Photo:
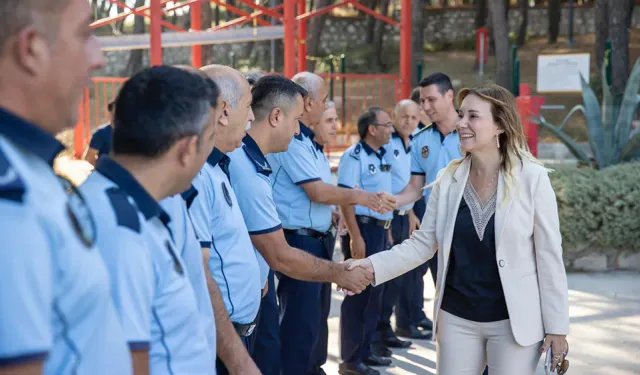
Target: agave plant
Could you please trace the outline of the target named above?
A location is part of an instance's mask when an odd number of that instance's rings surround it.
[[[582,89],[583,103],[571,109],[560,126],[555,126],[546,121],[542,115],[532,120],[537,124],[550,131],[563,142],[580,162],[600,168],[609,166],[636,159],[640,156],[640,131],[632,131],[631,125],[640,101],[638,93],[640,82],[640,57],[634,66],[626,86],[624,94],[612,95],[606,76],[606,67],[603,67],[602,77],[602,106],[598,101],[594,92],[582,75],[580,76]],[[563,129],[569,119],[577,112],[582,112],[585,117],[590,147],[594,156],[595,163]]]

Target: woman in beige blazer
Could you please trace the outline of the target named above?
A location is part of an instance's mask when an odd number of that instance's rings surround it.
[[[420,229],[413,232],[412,237],[389,250],[351,263],[349,267],[362,266],[374,272],[374,284],[379,285],[412,269],[430,259],[438,248],[438,270],[434,316],[434,336],[437,342],[437,373],[441,375],[480,374],[487,364],[491,375],[533,375],[541,354],[551,345],[554,357],[553,368],[564,359],[568,345],[565,338],[569,331],[568,292],[567,280],[562,258],[561,238],[556,200],[546,169],[529,153],[513,95],[502,87],[491,85],[474,89],[465,89],[460,92],[460,119],[457,125],[464,157],[454,161],[440,172],[438,179],[432,185],[432,191]]]

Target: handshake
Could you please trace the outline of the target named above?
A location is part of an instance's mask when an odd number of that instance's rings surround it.
[[[392,211],[396,208],[396,201],[395,197],[386,192],[382,191],[375,193],[361,190],[359,196],[359,201],[357,204],[371,209],[379,213],[383,214]]]
[[[350,296],[362,292],[366,287],[370,285],[374,278],[374,269],[370,260],[366,258],[364,259],[349,259],[343,263],[344,268],[342,269],[337,281],[337,290],[341,291]]]

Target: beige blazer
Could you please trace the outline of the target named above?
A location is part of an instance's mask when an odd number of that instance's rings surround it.
[[[568,287],[562,256],[561,238],[556,199],[546,169],[539,165],[526,161],[514,169],[508,197],[505,201],[505,176],[500,172],[497,191],[497,206],[495,216],[496,258],[515,340],[522,346],[529,346],[542,340],[545,334],[569,334]],[[370,257],[375,271],[374,285],[378,285],[405,273],[432,258],[438,248],[438,270],[434,311],[434,327],[436,327],[447,273],[450,250],[456,217],[470,169],[470,159],[466,158],[454,171],[441,172],[442,178],[433,188],[420,229],[414,231],[411,237],[393,248]]]

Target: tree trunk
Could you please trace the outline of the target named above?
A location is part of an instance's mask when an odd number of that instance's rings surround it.
[[[528,22],[528,16],[529,0],[519,0],[519,6],[521,11],[522,19],[516,43],[520,47],[524,45],[526,41]]]
[[[548,13],[549,24],[548,35],[548,40],[549,44],[553,44],[557,42],[558,35],[560,30],[561,12],[561,5],[560,0],[549,0]]]
[[[320,44],[321,36],[326,22],[327,12],[318,16],[311,18],[309,22],[308,35],[308,43],[307,52],[309,56],[318,56],[320,53]],[[331,4],[332,0],[316,0],[316,9],[323,8]],[[308,59],[307,64],[307,69],[312,72],[315,70],[316,62]]]
[[[629,40],[628,15],[631,0],[609,0],[609,26],[612,49],[611,57],[612,71],[611,90],[612,94],[623,94],[629,74]]]
[[[366,15],[366,20],[365,39],[367,46],[374,42],[374,36],[376,21],[377,19],[370,15]],[[371,9],[375,10],[378,4],[378,0],[369,0],[366,5]]]
[[[373,48],[373,59],[375,63],[380,69],[380,70],[385,71],[385,67],[382,59],[382,55],[384,36],[386,23],[382,20],[376,19],[376,25],[374,33]],[[385,15],[387,15],[389,10],[390,0],[381,0],[380,7],[380,12]]]
[[[475,3],[476,16],[475,17],[475,28],[478,29],[482,27],[486,27],[487,25],[487,0],[476,0]]]
[[[506,88],[510,89],[511,75],[508,28],[503,1],[489,1],[489,11],[491,15],[493,30],[493,36],[495,41],[496,63],[496,83]]]
[[[128,77],[133,75],[139,71],[143,69],[143,53],[147,52],[146,50],[136,49],[130,52],[129,60],[125,69],[122,76]],[[145,18],[142,16],[135,16],[134,19],[133,34],[141,34],[145,33],[146,26],[145,25]],[[134,7],[140,7],[145,5],[145,0],[136,0]]]
[[[201,18],[200,16],[201,27],[203,30],[208,29],[212,27],[213,14],[213,10],[210,2],[203,2],[201,6]],[[202,62],[203,66],[211,64],[214,62],[213,55],[214,57],[214,45],[202,45]]]
[[[424,15],[425,0],[414,0],[412,3],[412,70],[411,77],[412,87],[417,86],[419,79],[417,72],[417,64],[424,61],[424,30],[426,27],[426,18]]]
[[[608,4],[609,0],[596,0],[595,9],[595,25],[596,29],[595,42],[595,47],[594,54],[598,77],[601,73],[604,56],[605,45],[609,34],[609,25]]]

